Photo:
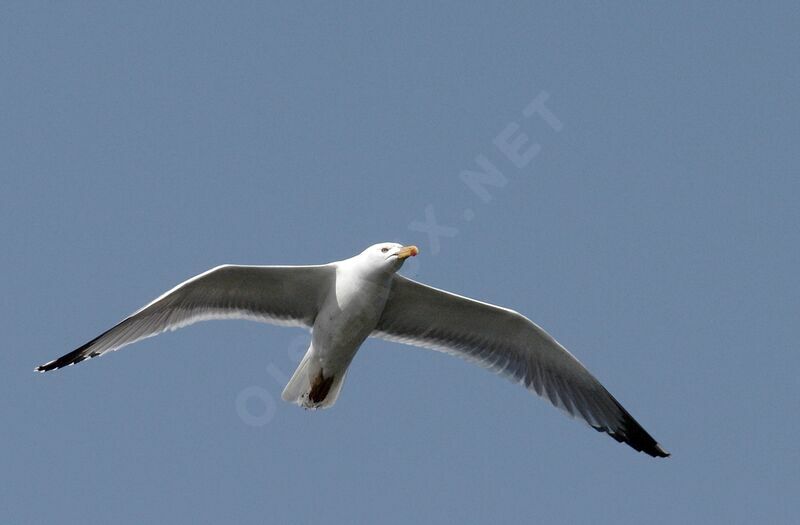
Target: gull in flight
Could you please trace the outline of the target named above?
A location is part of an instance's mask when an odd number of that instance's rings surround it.
[[[433,288],[396,274],[407,258],[418,254],[418,247],[382,242],[351,258],[322,265],[294,266],[262,266],[222,265],[183,282],[71,353],[35,368],[40,372],[54,370],[96,357],[143,339],[204,320],[232,318],[311,328],[310,347],[283,391],[282,398],[306,408],[325,408],[333,405],[339,396],[349,365],[366,337],[376,337],[445,352],[478,364],[503,375],[550,401],[553,405],[636,450],[658,458],[670,456],[577,359],[539,326],[515,311]]]

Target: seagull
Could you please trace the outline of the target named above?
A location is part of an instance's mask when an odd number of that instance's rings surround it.
[[[656,457],[670,456],[572,354],[532,321],[513,310],[472,299],[422,284],[397,274],[406,259],[419,253],[417,246],[394,243],[377,243],[352,258],[321,265],[285,266],[222,265],[186,280],[76,350],[36,368],[40,372],[55,370],[93,358],[163,332],[211,319],[246,319],[280,325],[310,327],[312,343],[281,395],[284,400],[311,409],[332,407],[339,395],[350,363],[366,338],[375,337],[444,352],[491,369],[541,396],[561,410],[640,452]]]

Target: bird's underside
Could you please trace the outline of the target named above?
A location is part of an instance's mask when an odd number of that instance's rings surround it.
[[[655,457],[670,456],[577,359],[538,326],[517,312],[436,289],[395,274],[405,257],[416,254],[416,248],[384,243],[372,246],[356,257],[335,263],[315,266],[221,266],[199,275],[174,288],[81,347],[36,369],[41,372],[59,369],[114,350],[151,336],[204,320],[232,318],[247,319],[275,324],[314,327],[330,293],[338,293],[344,278],[355,283],[363,273],[373,282],[374,273],[388,268],[382,294],[386,295],[373,327],[367,327],[370,336],[445,352],[486,367],[526,387],[565,412],[637,450]],[[333,374],[319,367],[300,373],[313,348],[306,356],[284,392],[284,398],[304,406],[325,407],[333,404],[341,388],[347,365]],[[324,358],[315,362],[325,364]]]

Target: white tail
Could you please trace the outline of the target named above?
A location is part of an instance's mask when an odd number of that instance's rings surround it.
[[[282,400],[300,405],[305,408],[327,408],[334,404],[339,395],[346,375],[346,370],[336,371],[331,376],[328,371],[323,372],[321,365],[314,355],[313,345],[308,350],[291,378],[282,393]]]

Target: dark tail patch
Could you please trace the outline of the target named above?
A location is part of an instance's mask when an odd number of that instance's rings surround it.
[[[325,378],[322,369],[312,382],[308,396],[309,400],[314,403],[320,403],[325,400],[333,384],[334,376]]]

